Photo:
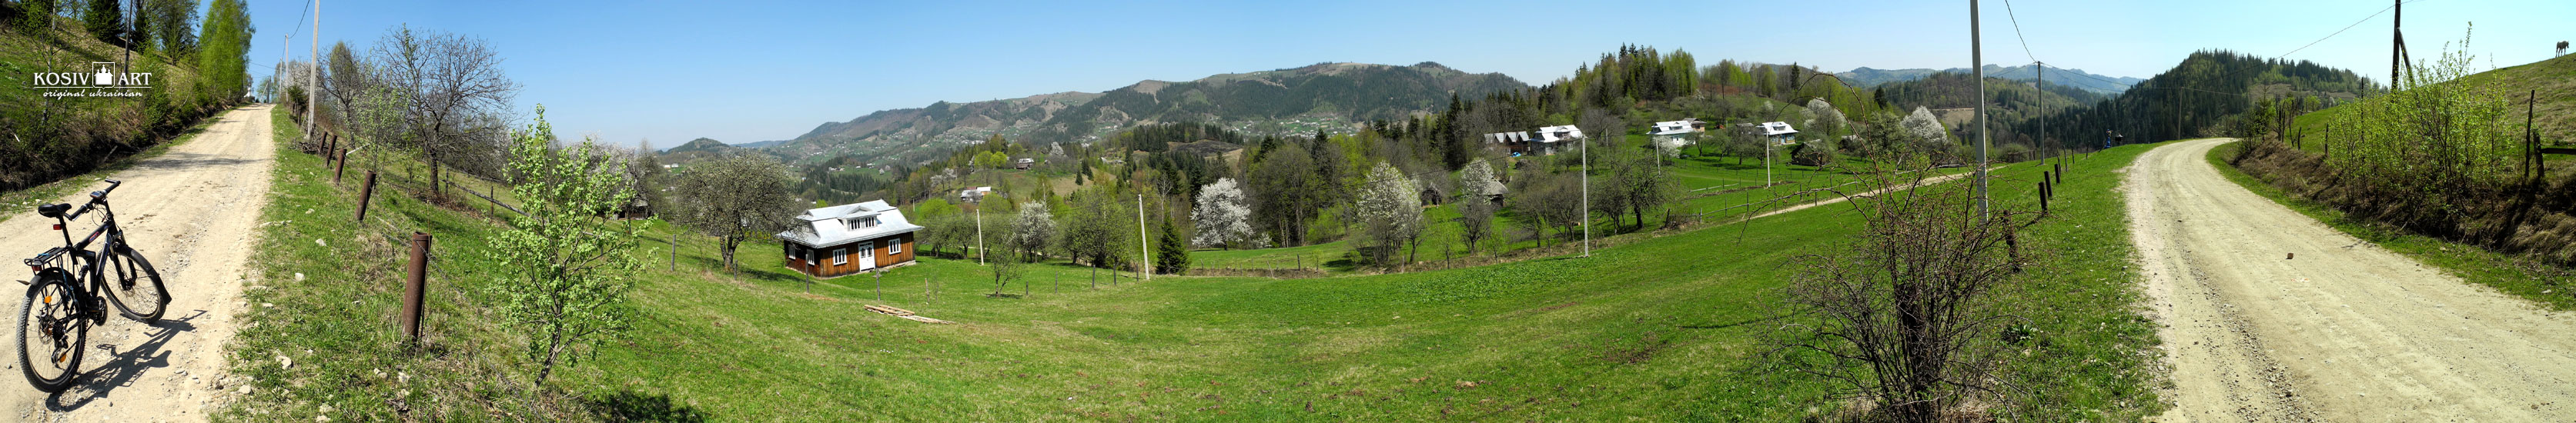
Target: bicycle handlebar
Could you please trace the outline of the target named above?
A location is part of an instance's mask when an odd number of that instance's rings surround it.
[[[122,181],[114,179],[103,179],[111,185],[104,190],[91,192],[91,197],[94,199],[99,199],[103,200],[106,195],[121,186]]]
[[[111,185],[108,188],[90,193],[92,200],[79,209],[69,215],[65,220],[76,220],[82,215],[104,202],[107,195],[114,190],[121,186],[122,181],[114,179],[103,179]]]

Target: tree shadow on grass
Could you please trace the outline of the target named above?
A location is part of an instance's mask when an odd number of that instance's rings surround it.
[[[629,391],[622,391],[609,394],[585,398],[582,403],[589,412],[608,421],[631,422],[704,422],[709,420],[704,413],[687,405],[676,402],[667,395],[638,393]]]

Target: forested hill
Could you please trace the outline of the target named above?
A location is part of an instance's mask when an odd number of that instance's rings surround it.
[[[2102,139],[2105,131],[2122,134],[2132,143],[2220,135],[2220,127],[2258,102],[2292,99],[2305,109],[2312,110],[2356,100],[2383,90],[2373,82],[2349,70],[2331,68],[2306,61],[2285,61],[2225,51],[2203,51],[2194,53],[2173,68],[2134,85],[2132,89],[2095,106],[2070,110],[2066,116],[2050,120],[2047,131],[2062,141],[2092,145]],[[2037,133],[2036,127],[2017,127],[2020,132]]]
[[[953,147],[980,142],[997,133],[1011,140],[1031,143],[1092,142],[1125,128],[1151,123],[1190,122],[1214,123],[1252,133],[1301,134],[1328,127],[1340,132],[1361,121],[1402,118],[1416,112],[1437,110],[1454,96],[1469,98],[1529,87],[1500,73],[1473,74],[1427,62],[1410,66],[1345,63],[1330,63],[1270,71],[1218,75],[1187,82],[1145,81],[1102,93],[1067,92],[1014,99],[966,103],[939,102],[924,108],[880,111],[848,121],[823,124],[803,135],[768,148],[773,152],[807,161],[846,156],[904,162],[940,157]]]
[[[2038,146],[2031,134],[2020,130],[2024,123],[2092,106],[2108,98],[2102,94],[2078,87],[2049,82],[2043,91],[2036,82],[2009,80],[1989,75],[1984,90],[1990,108],[1988,115],[1991,139],[2000,144],[2014,143]],[[1970,74],[1941,72],[1918,79],[1880,85],[1873,89],[1874,97],[1885,101],[1900,113],[1920,107],[1934,110],[1955,139],[1972,139],[1974,126],[1962,125],[1972,119],[1978,87]]]

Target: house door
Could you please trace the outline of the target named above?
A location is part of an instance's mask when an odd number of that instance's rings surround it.
[[[861,271],[872,269],[876,266],[875,251],[876,253],[875,243],[874,241],[859,244],[858,264]]]

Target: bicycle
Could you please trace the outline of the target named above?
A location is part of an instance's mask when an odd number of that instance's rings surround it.
[[[18,332],[19,364],[29,381],[42,392],[62,392],[77,380],[89,326],[106,324],[105,302],[113,302],[124,317],[149,325],[160,320],[170,299],[158,271],[128,244],[123,230],[118,226],[106,196],[122,183],[108,178],[109,188],[90,193],[91,200],[74,212],[68,203],[37,206],[36,213],[57,220],[52,229],[63,233],[64,247],[53,248],[24,261],[36,275],[29,286],[22,312],[22,330]],[[97,229],[86,238],[74,244],[65,226],[95,208],[104,214]],[[94,252],[85,248],[103,239],[104,243]]]

